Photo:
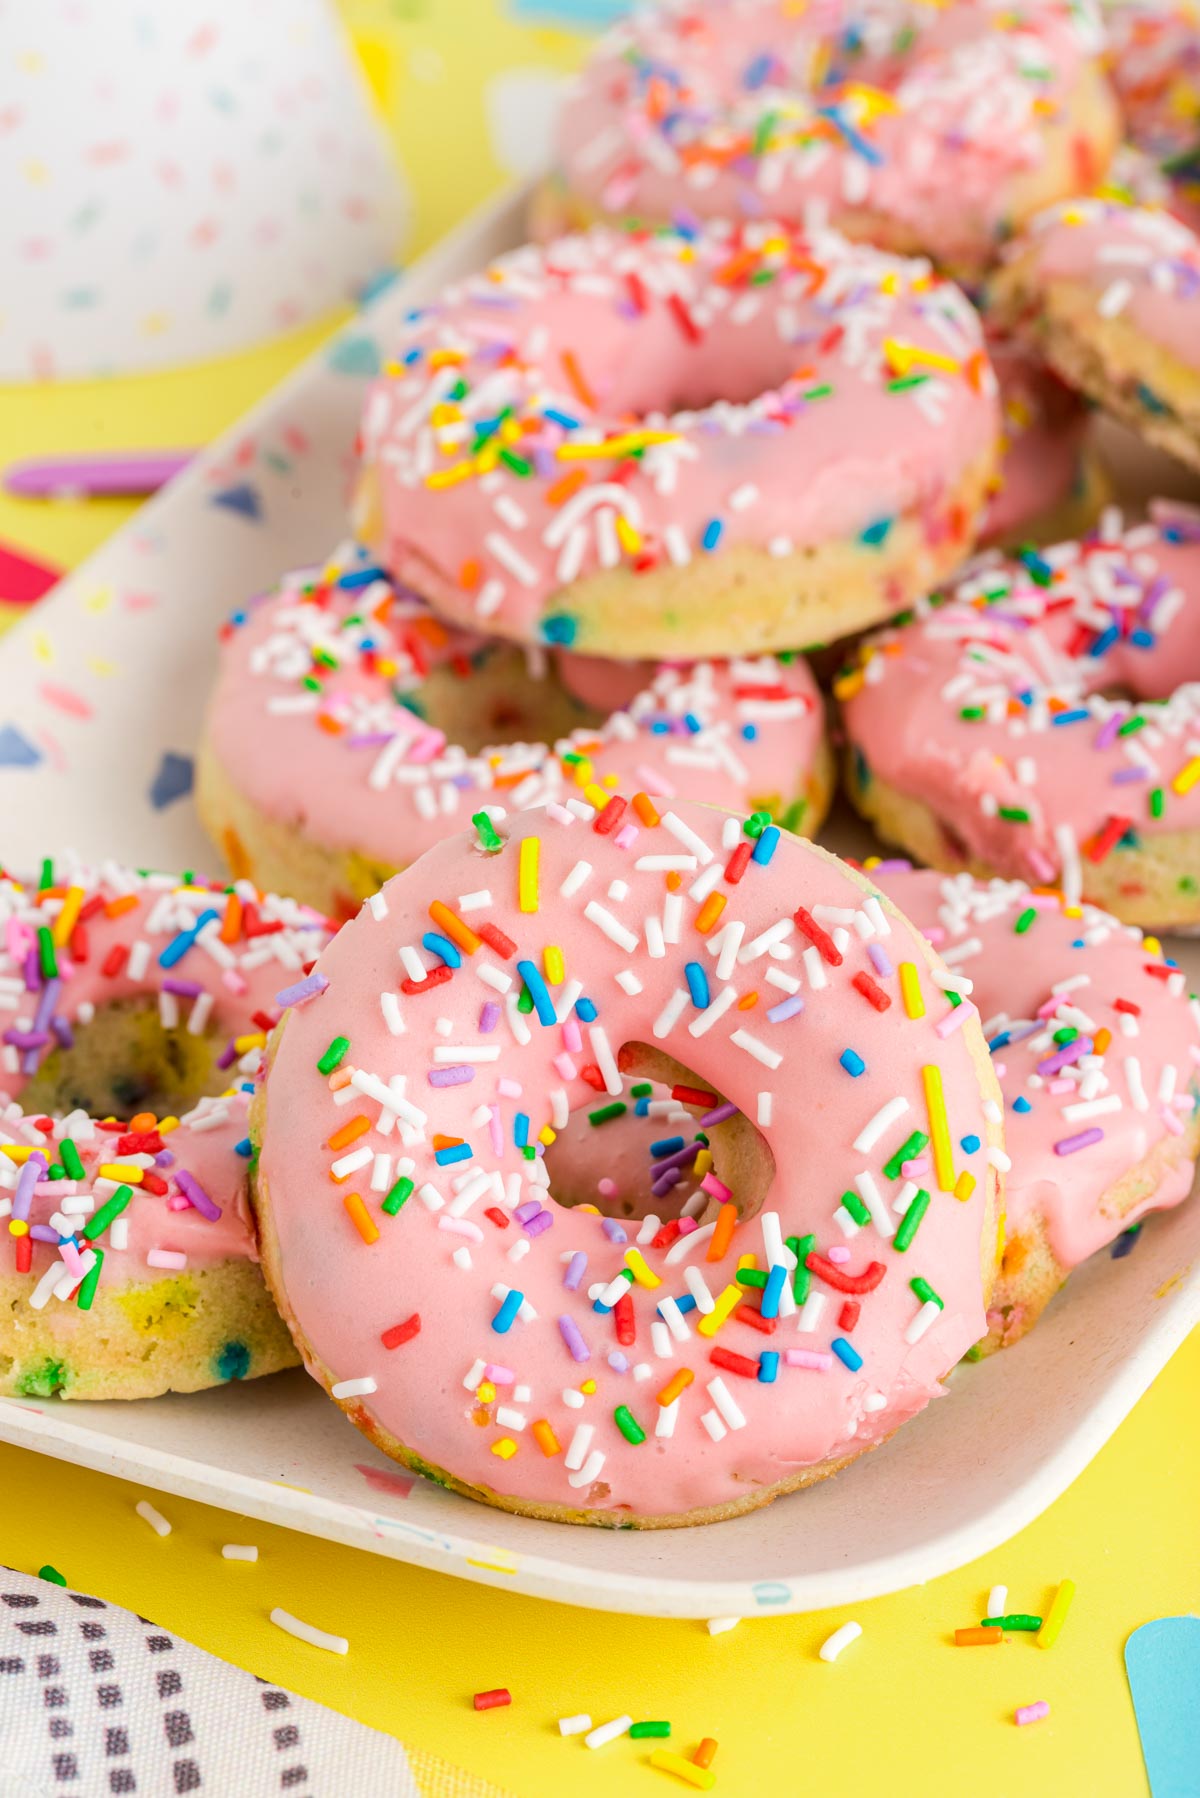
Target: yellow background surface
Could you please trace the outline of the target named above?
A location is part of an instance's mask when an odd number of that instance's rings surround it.
[[[134,1513],[135,1489],[16,1449],[0,1448],[4,1504],[3,1560],[30,1572],[52,1561],[74,1585],[130,1606],[204,1647],[529,1797],[685,1791],[646,1765],[650,1743],[619,1742],[596,1754],[557,1735],[559,1715],[669,1717],[675,1746],[687,1753],[704,1733],[719,1739],[718,1790],[730,1794],[973,1794],[1142,1794],[1146,1787],[1121,1655],[1128,1632],[1150,1617],[1200,1609],[1200,1426],[1200,1335],[1194,1337],[1078,1484],[1033,1526],[981,1563],[918,1590],[854,1608],[865,1635],[832,1667],[816,1659],[817,1647],[844,1615],[755,1620],[715,1638],[701,1624],[644,1622],[556,1607],[423,1572],[168,1497],[157,1498],[175,1531],[160,1541]],[[482,0],[347,0],[346,7],[414,193],[418,250],[511,172],[497,160],[487,126],[487,89],[499,70],[567,68],[578,58],[582,40],[564,31],[523,26]],[[217,366],[107,385],[0,392],[0,466],[23,454],[198,443],[218,432],[316,344],[323,331],[316,329]],[[80,559],[131,511],[123,503],[35,505],[0,496],[0,538],[68,565]],[[1062,1575],[1076,1579],[1079,1595],[1059,1645],[1048,1654],[1019,1638],[998,1649],[956,1650],[953,1627],[978,1620],[990,1584],[1007,1583],[1012,1607],[1040,1611]],[[274,1604],[351,1640],[345,1661],[289,1639],[267,1621]],[[470,1693],[504,1683],[514,1691],[513,1708],[475,1715]],[[1043,1697],[1051,1704],[1050,1720],[1017,1730],[1013,1708]],[[222,1541],[257,1542],[257,1566],[223,1562]],[[697,1566],[720,1556],[720,1529],[695,1533]],[[855,1530],[852,1482],[846,1489],[846,1533]]]

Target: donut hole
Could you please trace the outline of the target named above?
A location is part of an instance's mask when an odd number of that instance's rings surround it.
[[[444,662],[431,669],[420,686],[419,715],[472,756],[492,747],[521,743],[550,745],[577,729],[599,727],[607,715],[564,681],[555,658],[538,652],[527,652],[514,645],[499,645],[472,657],[470,679],[464,679],[459,664]]]
[[[16,1094],[24,1111],[59,1116],[80,1108],[94,1117],[127,1119],[140,1112],[151,1112],[160,1118],[187,1112],[204,1096],[222,1092],[230,1084],[230,1071],[216,1065],[225,1045],[213,1035],[189,1032],[184,1025],[167,1027],[150,999],[135,997],[105,1005],[85,1024],[76,1024],[71,1045],[52,1048]]]

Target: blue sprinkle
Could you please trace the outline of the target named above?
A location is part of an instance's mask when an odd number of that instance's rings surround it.
[[[576,430],[579,425],[579,420],[556,408],[545,408],[543,412],[544,417],[558,424],[565,430]]]
[[[1157,640],[1155,634],[1144,627],[1137,627],[1131,632],[1130,641],[1134,647],[1148,649],[1154,647]]]
[[[883,159],[878,150],[868,142],[842,114],[837,107],[816,108],[818,115],[829,119],[841,134],[849,146],[853,149],[869,163],[877,166],[881,164]]]
[[[1053,715],[1051,722],[1057,726],[1087,721],[1090,715],[1087,709],[1082,707],[1077,707]]]
[[[686,1140],[681,1134],[672,1137],[651,1142],[650,1153],[656,1159],[668,1156],[677,1153],[686,1146]]]
[[[1111,1259],[1121,1259],[1127,1257],[1132,1251],[1141,1232],[1142,1225],[1138,1224],[1123,1232],[1116,1238],[1111,1247]]]
[[[851,1049],[846,1049],[839,1058],[840,1064],[852,1077],[859,1077],[866,1069],[866,1064],[862,1057]]]
[[[178,964],[192,947],[201,930],[209,923],[217,920],[219,916],[217,910],[207,909],[201,913],[193,927],[181,932],[166,945],[158,957],[159,965],[165,968],[171,968]]]
[[[723,524],[720,519],[714,518],[709,521],[705,528],[701,538],[701,544],[703,549],[710,552],[715,550],[720,541],[723,531]]]
[[[697,734],[701,732],[703,727],[699,719],[692,712],[684,715],[683,721],[686,727],[691,734]]]
[[[981,1146],[981,1140],[979,1136],[974,1134],[970,1134],[961,1139],[960,1147],[964,1153],[969,1155],[977,1152]]]
[[[179,799],[190,794],[193,788],[193,762],[191,757],[167,751],[163,754],[149,790],[150,803],[155,810],[162,810]]]
[[[252,1146],[251,1139],[247,1137],[238,1142],[235,1146],[235,1153],[241,1157],[246,1159],[250,1158],[252,1151]]]
[[[523,1112],[519,1112],[515,1115],[513,1129],[515,1147],[522,1148],[528,1144],[529,1137],[530,1117]]]
[[[422,938],[422,946],[431,953],[437,956],[450,968],[456,969],[462,966],[462,957],[456,946],[447,938],[436,932],[426,932]]]
[[[556,1023],[555,1009],[543,979],[534,963],[527,960],[517,961],[517,972],[521,977],[531,998],[540,1023],[545,1027]]]
[[[545,641],[569,647],[575,640],[578,628],[577,620],[567,614],[557,613],[546,616],[541,622],[541,634]]]
[[[1013,1109],[1019,1113],[1028,1113],[1032,1108],[1031,1103],[1023,1096],[1019,1096],[1014,1102]]]
[[[675,1303],[680,1313],[685,1314],[696,1308],[696,1300],[692,1294],[687,1293],[675,1297]],[[657,1312],[661,1317],[661,1306]]]
[[[780,829],[773,824],[766,827],[761,833],[752,852],[752,861],[763,866],[769,864],[776,850],[780,837]]]
[[[517,1316],[524,1301],[524,1293],[512,1288],[506,1296],[492,1320],[491,1327],[497,1333],[506,1334]]]
[[[593,1001],[585,996],[581,996],[574,1008],[577,1016],[583,1023],[590,1023],[595,1021],[598,1015],[598,1011]]]
[[[788,1269],[781,1263],[776,1263],[770,1269],[761,1302],[761,1315],[765,1318],[774,1318],[778,1317],[781,1295],[787,1279]]]
[[[833,1338],[830,1346],[833,1352],[851,1372],[855,1372],[862,1368],[863,1361],[861,1356],[847,1339],[843,1337]]]
[[[262,514],[261,500],[256,489],[248,483],[241,483],[232,487],[210,494],[208,503],[236,513],[254,522],[260,521]]]
[[[692,961],[685,965],[685,975],[691,999],[696,1008],[700,1010],[706,1009],[710,1003],[710,990],[706,971],[700,963]]]
[[[435,1151],[435,1160],[438,1165],[443,1167],[467,1160],[472,1159],[473,1152],[469,1143],[464,1142],[448,1146]]]
[[[357,590],[367,586],[378,580],[388,578],[384,569],[376,565],[370,565],[363,568],[348,571],[339,577],[335,584],[340,590]]]
[[[870,546],[878,546],[883,544],[888,536],[894,522],[893,518],[884,518],[868,526],[860,533],[860,541],[864,544]]]
[[[753,742],[757,740],[758,736],[758,727],[752,723],[748,723],[741,726],[741,735],[744,741]]]
[[[1120,634],[1116,626],[1112,625],[1096,638],[1087,653],[1093,658],[1098,658],[1105,654],[1118,640]]]
[[[650,1098],[637,1099],[635,1106],[635,1114],[640,1117],[644,1117],[648,1116]]]
[[[777,1378],[780,1357],[778,1351],[764,1351],[760,1354],[759,1363],[758,1380],[762,1383],[774,1383]]]

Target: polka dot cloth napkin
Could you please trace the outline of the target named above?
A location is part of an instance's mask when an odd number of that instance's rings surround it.
[[[409,1753],[390,1737],[233,1667],[116,1605],[0,1568],[0,1795],[4,1798],[105,1798],[128,1793],[153,1798],[195,1793],[227,1798],[330,1798],[334,1794],[354,1794],[354,1798],[504,1798],[492,1787],[433,1758]]]

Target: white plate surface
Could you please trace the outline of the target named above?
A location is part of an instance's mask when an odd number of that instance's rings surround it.
[[[374,1451],[300,1371],[208,1393],[121,1405],[0,1402],[0,1438],[169,1491],[485,1583],[596,1608],[669,1616],[753,1615],[846,1604],[935,1577],[993,1548],[1048,1506],[1095,1454],[1200,1317],[1200,1205],[1151,1222],[1127,1260],[1098,1256],[1018,1348],[954,1374],[951,1394],[837,1479],[706,1532],[601,1532],[510,1517],[406,1476]],[[26,868],[61,846],[165,868],[213,865],[189,799],[191,759],[216,658],[216,625],[241,598],[269,585],[280,571],[320,557],[340,535],[350,450],[365,383],[402,312],[520,238],[523,200],[517,195],[466,224],[251,414],[0,642],[0,809],[4,863]],[[1180,960],[1200,977],[1200,949],[1183,945]],[[825,838],[847,846],[846,825]]]

